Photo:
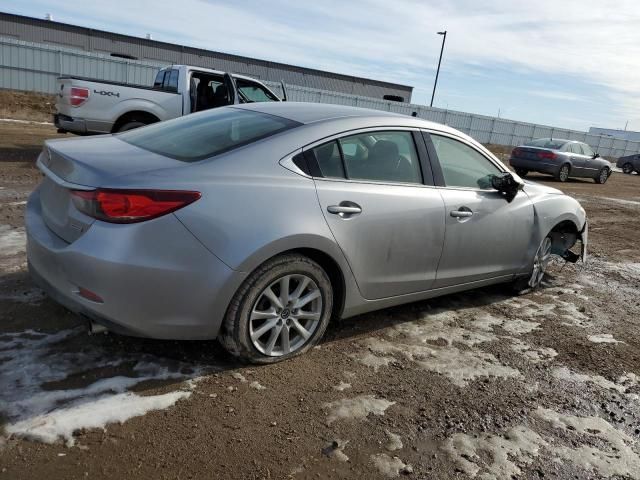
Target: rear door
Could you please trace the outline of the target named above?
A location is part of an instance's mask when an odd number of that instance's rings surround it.
[[[426,155],[426,149],[417,132],[405,130],[365,131],[335,139],[305,150],[305,156],[314,167],[316,188],[323,214],[337,242],[344,253],[353,272],[362,295],[368,299],[377,299],[427,290],[433,285],[444,239],[444,206],[440,194],[432,184],[431,170],[424,172],[418,154],[418,148]]]
[[[505,171],[472,145],[460,139],[450,136],[424,133],[434,171],[434,176],[445,205],[446,230],[442,255],[434,287],[444,287],[514,274],[520,271],[525,264],[533,228],[534,216],[533,205],[525,193],[519,192],[511,202],[507,202],[502,195],[491,187],[491,176]]]

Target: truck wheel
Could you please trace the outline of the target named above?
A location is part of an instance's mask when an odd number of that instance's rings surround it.
[[[118,131],[119,132],[130,130],[141,127],[147,125],[147,124],[137,121],[133,121],[126,123],[119,128]]]
[[[599,172],[597,177],[594,179],[596,183],[600,184],[604,184],[607,180],[610,175],[609,169],[607,167],[603,167]]]
[[[565,162],[561,167],[556,176],[557,179],[561,182],[566,182],[569,177],[570,172],[571,168],[569,164]]]
[[[633,165],[630,163],[625,163],[622,167],[622,169],[623,173],[627,174],[631,174],[634,170]]]
[[[243,361],[260,364],[275,363],[303,353],[308,350],[320,340],[330,320],[333,302],[333,292],[331,283],[326,273],[318,264],[307,257],[297,254],[285,254],[269,260],[255,270],[246,280],[232,299],[225,317],[223,329],[219,338],[221,344],[231,354]]]

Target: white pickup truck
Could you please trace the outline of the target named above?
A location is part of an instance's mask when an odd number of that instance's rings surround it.
[[[251,78],[203,68],[182,65],[163,68],[159,71],[152,87],[66,76],[57,79],[57,90],[58,94],[54,122],[60,132],[71,132],[79,134],[97,134],[118,132],[208,109],[231,104],[280,100],[271,90],[261,83]]]

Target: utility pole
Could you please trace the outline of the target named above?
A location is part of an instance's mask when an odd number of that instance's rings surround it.
[[[433,105],[434,98],[440,69],[443,53],[444,48],[446,39],[447,31],[445,30],[446,31],[437,32],[438,35],[442,35],[443,37],[440,54],[438,64],[433,90],[430,106],[432,107]]]

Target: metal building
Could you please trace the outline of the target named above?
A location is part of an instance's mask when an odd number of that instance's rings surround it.
[[[619,139],[628,140],[637,142],[640,141],[640,132],[635,131],[631,131],[620,129],[614,129],[595,127],[590,127],[589,132],[591,134],[607,136],[613,137]]]
[[[385,96],[401,97],[403,102],[410,102],[413,87],[279,63],[174,44],[87,28],[53,21],[5,13],[0,12],[0,36],[22,41],[31,42],[109,55],[114,57],[156,62],[191,65],[244,74],[258,79],[275,82],[282,80],[286,83],[311,88],[381,99]]]

